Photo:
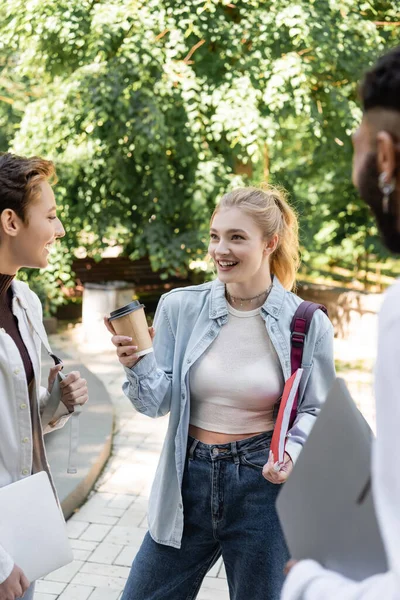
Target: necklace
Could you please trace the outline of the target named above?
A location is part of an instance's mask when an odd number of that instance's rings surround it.
[[[251,303],[264,295],[268,296],[272,288],[272,281],[270,285],[266,290],[255,296],[248,298],[246,298],[236,297],[232,295],[226,290],[227,295],[231,301],[235,303],[240,302],[240,307],[242,307],[244,302],[249,302]]]

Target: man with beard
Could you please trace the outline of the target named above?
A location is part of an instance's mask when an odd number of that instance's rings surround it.
[[[291,561],[287,567],[289,574],[282,593],[282,600],[400,600],[400,470],[396,461],[400,455],[400,369],[399,365],[400,349],[400,279],[387,292],[379,318],[378,352],[375,373],[375,384],[377,423],[377,438],[373,454],[373,490],[377,514],[386,551],[390,570],[386,574],[376,575],[359,583],[325,569],[313,560]],[[380,59],[366,76],[361,86],[361,97],[364,113],[361,125],[353,137],[354,150],[353,181],[363,198],[373,211],[385,243],[392,252],[400,254],[400,46]]]

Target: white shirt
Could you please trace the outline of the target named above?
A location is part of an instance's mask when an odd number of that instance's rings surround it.
[[[42,312],[40,301],[24,282],[13,281],[12,285],[13,291],[12,310],[17,319],[22,339],[28,351],[34,369],[33,405],[38,407],[38,415],[31,414],[28,387],[23,362],[16,344],[4,329],[0,330],[0,488],[31,475],[33,463],[34,439],[32,427],[34,427],[39,443],[35,445],[35,457],[41,468],[50,474],[45,452],[40,417],[49,395],[45,387],[40,386],[41,374],[40,355],[41,343],[31,324],[41,322]],[[0,583],[7,579],[13,569],[13,561],[1,545],[0,538]],[[55,414],[56,420],[52,426],[45,429],[46,433],[64,425],[69,416],[68,411],[61,402]],[[0,518],[5,518],[4,514]]]
[[[360,582],[354,582],[335,573],[324,569],[314,561],[301,561],[291,570],[285,584],[281,600],[400,600],[400,469],[398,463],[400,455],[400,280],[388,290],[379,317],[377,362],[375,372],[375,385],[377,424],[377,439],[374,446],[372,468],[374,495],[377,515],[388,559],[389,571],[381,575],[377,575]]]
[[[191,401],[190,424],[211,431],[232,434],[253,433],[272,430],[274,426],[274,408],[283,391],[284,379],[278,356],[269,336],[259,308],[247,311],[239,311],[228,304],[228,322],[222,327],[218,336],[193,366],[190,372],[190,385]]]

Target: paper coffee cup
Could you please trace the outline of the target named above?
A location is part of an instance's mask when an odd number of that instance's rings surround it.
[[[132,301],[131,303],[111,312],[109,319],[112,324],[114,329],[118,335],[128,336],[132,338],[132,345],[138,346],[137,356],[142,356],[153,351],[151,338],[148,330],[148,326],[144,310],[144,305],[137,301]]]

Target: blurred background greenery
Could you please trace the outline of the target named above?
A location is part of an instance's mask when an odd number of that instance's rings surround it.
[[[163,270],[163,277],[203,271],[209,217],[220,195],[234,186],[265,181],[285,185],[300,216],[302,251],[302,279],[317,281],[335,281],[349,286],[361,281],[365,289],[380,289],[399,269],[380,244],[374,223],[351,183],[351,134],[361,118],[356,86],[364,71],[387,49],[400,43],[399,3],[394,1],[316,0],[191,0],[1,0],[0,11],[0,149],[26,155],[39,154],[55,161],[60,181],[56,188],[59,214],[68,232],[45,274],[30,273],[31,283],[44,301],[47,314],[55,310],[75,284],[71,267],[74,256],[100,258],[105,250],[135,258],[149,256],[153,271]]]

